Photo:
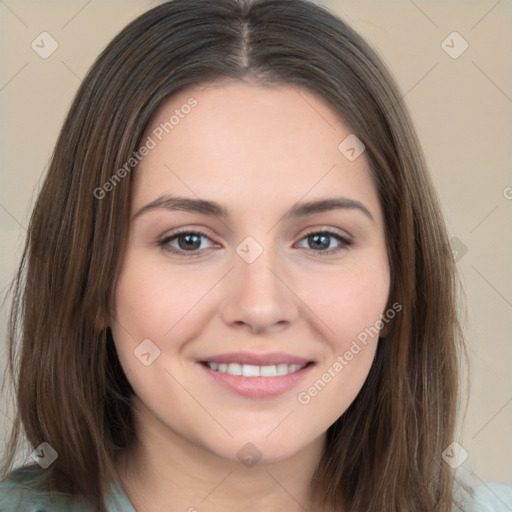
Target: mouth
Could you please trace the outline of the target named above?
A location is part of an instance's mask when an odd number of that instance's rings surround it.
[[[220,363],[208,361],[202,361],[201,364],[216,372],[225,373],[236,376],[253,377],[276,377],[283,376],[295,373],[310,365],[315,364],[311,361],[305,364],[291,364],[283,363],[275,365],[256,365],[236,363]]]
[[[275,353],[266,355],[246,353],[230,353],[206,358],[197,362],[212,382],[224,389],[239,396],[254,399],[273,398],[290,391],[306,378],[315,365],[315,361],[283,353]]]

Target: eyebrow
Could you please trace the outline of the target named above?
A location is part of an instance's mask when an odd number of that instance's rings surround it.
[[[229,211],[223,206],[216,202],[208,200],[166,195],[162,195],[139,209],[133,216],[133,220],[150,211],[158,209],[163,209],[173,211],[184,211],[223,218],[230,218]],[[340,209],[353,210],[360,211],[372,221],[374,221],[372,214],[360,201],[343,197],[336,197],[307,202],[297,203],[284,215],[284,219],[291,219],[304,217],[308,215]]]

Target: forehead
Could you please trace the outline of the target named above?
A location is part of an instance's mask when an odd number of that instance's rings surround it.
[[[166,143],[170,147],[187,139],[190,145],[202,144],[204,149],[210,149],[208,145],[212,142],[225,153],[246,149],[258,150],[261,146],[267,158],[271,152],[277,156],[287,153],[288,159],[306,156],[317,159],[321,156],[310,150],[322,147],[337,151],[339,136],[350,134],[350,130],[323,99],[303,88],[290,84],[261,85],[251,82],[227,81],[188,88],[165,101],[155,114],[147,128],[147,134],[158,128],[164,128]],[[173,127],[165,131],[165,126],[170,120]],[[196,105],[189,108],[190,103]]]
[[[153,199],[156,195],[168,192],[212,198],[221,201],[237,201],[242,205],[246,200],[258,198],[263,202],[282,201],[288,196],[292,202],[326,195],[330,191],[354,195],[360,200],[376,202],[376,194],[364,155],[351,162],[340,150],[338,145],[351,134],[350,129],[323,99],[303,88],[293,85],[264,86],[237,81],[191,87],[169,98],[157,111],[148,125],[143,140],[153,139],[155,146],[140,163],[136,171],[134,207]]]

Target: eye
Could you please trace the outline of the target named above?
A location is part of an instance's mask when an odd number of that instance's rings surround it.
[[[353,242],[350,240],[338,234],[331,231],[312,231],[305,236],[302,240],[305,240],[315,252],[319,253],[320,256],[333,254],[351,246]],[[332,247],[331,242],[337,240],[339,244],[333,248]]]
[[[189,230],[183,230],[170,234],[157,243],[166,252],[193,257],[200,255],[201,251],[212,247],[215,243],[210,237],[200,230],[193,231]],[[314,252],[321,256],[333,254],[351,246],[353,242],[347,238],[332,231],[324,230],[326,231],[313,231],[307,234],[301,239],[306,241]],[[208,247],[201,247],[203,238],[213,244]],[[338,244],[333,249],[332,242],[338,240]]]
[[[183,230],[167,236],[158,242],[158,245],[162,247],[162,249],[168,252],[179,254],[189,253],[190,256],[198,255],[197,253],[206,248],[201,246],[203,238],[213,243],[215,243],[206,234],[201,231],[195,231]],[[176,245],[172,245],[173,242]]]

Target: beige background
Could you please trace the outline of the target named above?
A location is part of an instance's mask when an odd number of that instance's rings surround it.
[[[326,1],[322,2],[347,21],[372,43],[396,77],[415,121],[443,206],[449,230],[460,258],[458,263],[467,294],[467,331],[470,360],[470,383],[468,412],[457,439],[469,455],[463,466],[483,481],[493,480],[512,483],[512,394],[511,375],[512,347],[510,333],[512,329],[512,231],[511,227],[512,191],[511,159],[512,137],[512,81],[510,61],[512,50],[512,4],[511,0],[454,2],[408,1]],[[134,18],[157,3],[146,1],[33,1],[0,0],[0,126],[2,155],[0,173],[0,290],[3,296],[16,268],[31,208],[65,114],[81,80],[97,55],[118,31]],[[42,59],[31,47],[31,42],[43,31],[49,32],[60,46],[48,59]],[[451,58],[440,44],[455,30],[470,46],[457,58]],[[12,412],[4,401],[0,405],[0,435],[6,432]],[[0,320],[1,349],[5,352],[5,330],[8,309],[4,306]],[[462,48],[462,39],[447,39],[454,52]]]

